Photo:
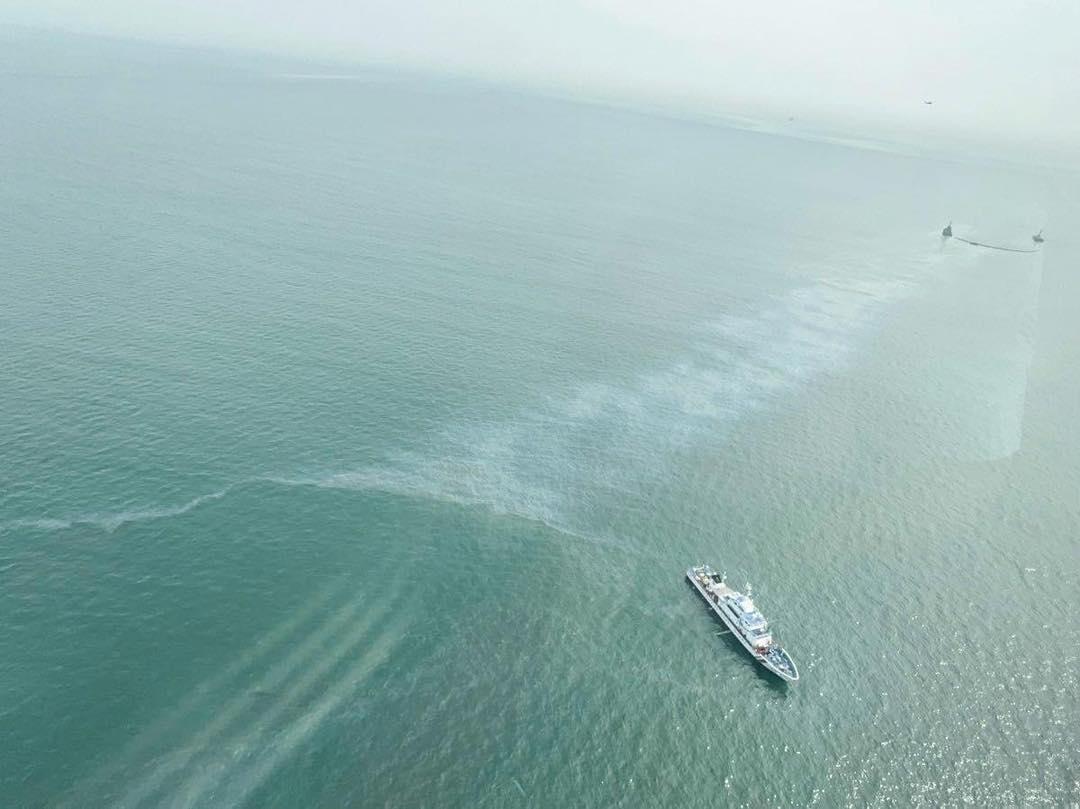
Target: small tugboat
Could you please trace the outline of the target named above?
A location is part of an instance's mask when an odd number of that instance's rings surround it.
[[[942,230],[942,237],[947,238],[952,237],[953,233],[952,232],[952,221]]]
[[[725,577],[705,564],[688,569],[686,575],[688,580],[744,646],[762,666],[787,682],[796,682],[800,677],[793,661],[783,648],[771,637],[766,620],[757,609],[751,598],[749,584],[745,595],[725,584]]]
[[[1037,244],[1042,244],[1045,240],[1042,234],[1042,228],[1040,231],[1032,237],[1033,242]]]

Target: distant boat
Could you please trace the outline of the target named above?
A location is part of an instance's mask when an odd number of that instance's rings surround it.
[[[923,104],[924,103],[926,105],[932,105],[934,102],[931,100],[924,100]]]
[[[952,232],[952,221],[942,230],[942,237],[947,238],[952,237],[953,233]]]
[[[1042,244],[1045,240],[1042,234],[1042,230],[1041,230],[1032,237],[1033,242],[1037,244]]]

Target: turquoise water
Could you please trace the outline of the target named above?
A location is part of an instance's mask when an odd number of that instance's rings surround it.
[[[1075,179],[806,142],[382,71],[322,81],[264,59],[156,52],[143,46],[6,33],[0,74],[0,806],[23,807],[1062,805],[1080,799],[1078,508],[1080,368]],[[747,580],[803,675],[791,688],[767,676],[716,625],[681,577],[698,560]],[[942,243],[938,231],[951,217],[958,235],[1021,246],[1045,224],[1046,249],[1028,257]]]

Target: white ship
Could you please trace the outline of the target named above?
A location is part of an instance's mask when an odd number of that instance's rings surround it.
[[[760,664],[784,680],[792,683],[799,679],[798,671],[792,659],[770,634],[766,620],[754,605],[749,593],[744,594],[726,585],[723,575],[717,573],[707,564],[690,568],[687,572],[687,578],[735,636]]]

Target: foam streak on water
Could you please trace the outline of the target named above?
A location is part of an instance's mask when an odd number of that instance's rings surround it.
[[[779,398],[794,387],[811,383],[816,376],[841,368],[877,315],[909,290],[906,284],[829,281],[794,290],[754,316],[724,318],[702,326],[694,354],[678,359],[668,370],[646,372],[631,384],[591,383],[565,398],[555,398],[508,421],[456,424],[426,442],[430,452],[398,451],[381,464],[291,481],[331,488],[378,491],[483,506],[499,514],[512,514],[571,532],[602,532],[602,528],[574,521],[574,505],[584,493],[599,489],[632,490],[665,473],[664,462],[678,448],[731,427],[743,416],[758,409],[783,406]]]
[[[260,736],[266,737],[265,728],[258,728],[240,744],[233,758],[240,761],[239,771],[214,793],[212,805],[224,807],[241,806],[278,768],[316,733],[324,722],[361,688],[370,674],[390,657],[395,647],[399,645],[408,628],[407,622],[399,619],[392,621],[367,643],[350,667],[324,689],[319,697],[307,711],[280,730],[268,741]],[[212,787],[203,784],[181,787],[181,800],[176,804],[184,808],[200,805],[200,798]],[[253,756],[250,751],[261,743],[263,749]],[[243,767],[246,758],[251,760],[247,767]]]
[[[183,809],[201,805],[202,796],[216,793],[218,784],[229,778],[232,770],[243,766],[255,755],[255,760],[235,802],[222,801],[221,805],[240,805],[239,800],[266,778],[267,764],[287,757],[302,737],[312,732],[329,711],[347,697],[361,672],[365,673],[386,658],[393,644],[399,642],[406,623],[399,617],[391,627],[380,628],[375,639],[369,640],[369,635],[393,604],[385,603],[378,608],[368,611],[292,680],[265,686],[272,694],[272,703],[262,710],[255,721],[228,739],[213,745],[222,752],[215,758],[199,764],[176,790],[177,798],[170,805]],[[285,731],[277,731],[283,716],[318,685],[322,695],[300,719],[286,725]],[[324,679],[343,660],[355,655],[363,645],[363,651],[358,662],[342,675],[335,675],[327,685]],[[273,749],[267,753],[261,753],[273,731]],[[273,692],[284,684],[288,686],[279,694]],[[198,748],[203,749],[205,739],[199,739]]]
[[[280,652],[281,646],[289,640],[299,628],[316,615],[340,592],[342,582],[335,580],[327,584],[302,608],[259,638],[225,668],[199,685],[175,707],[165,713],[150,726],[143,729],[120,751],[112,756],[109,761],[91,776],[81,781],[71,790],[72,798],[62,806],[74,808],[85,804],[88,797],[97,793],[100,788],[124,773],[133,771],[145,763],[147,755],[153,751],[165,736],[184,723],[188,716],[211,700],[220,698],[222,692],[235,688],[241,676],[265,657]],[[162,779],[150,775],[142,792],[148,792]]]
[[[390,454],[385,463],[313,477],[269,474],[239,481],[176,506],[151,506],[108,514],[91,514],[63,518],[19,519],[0,524],[0,531],[22,528],[58,531],[85,524],[111,532],[125,524],[179,516],[224,497],[239,486],[260,482],[386,492],[486,507],[499,514],[511,514],[569,531],[584,529],[567,521],[568,505],[586,486],[632,486],[640,481],[625,478],[661,472],[664,455],[707,432],[725,429],[748,412],[777,404],[783,392],[842,366],[878,313],[909,290],[903,282],[824,281],[794,290],[755,315],[727,317],[702,325],[696,351],[665,370],[648,372],[628,386],[600,382],[587,384],[566,398],[555,398],[508,421],[453,424],[423,443],[433,448],[425,453],[403,449]],[[604,464],[584,464],[580,454],[598,428],[622,432],[619,442],[602,450]]]
[[[269,669],[260,675],[254,686],[242,690],[214,711],[214,718],[158,763],[144,776],[130,786],[124,795],[115,805],[123,809],[133,809],[153,797],[171,777],[189,771],[193,760],[222,742],[220,738],[238,721],[249,722],[246,718],[262,693],[270,694],[276,703],[267,716],[276,716],[292,701],[302,696],[344,655],[348,653],[368,629],[390,605],[384,604],[373,612],[363,612],[360,600],[354,598],[341,606],[316,630],[271,665]],[[215,768],[211,766],[203,770],[204,774],[212,774]],[[361,622],[349,629],[351,623],[362,617]],[[283,697],[277,693],[287,687]],[[341,639],[343,630],[347,634]]]

